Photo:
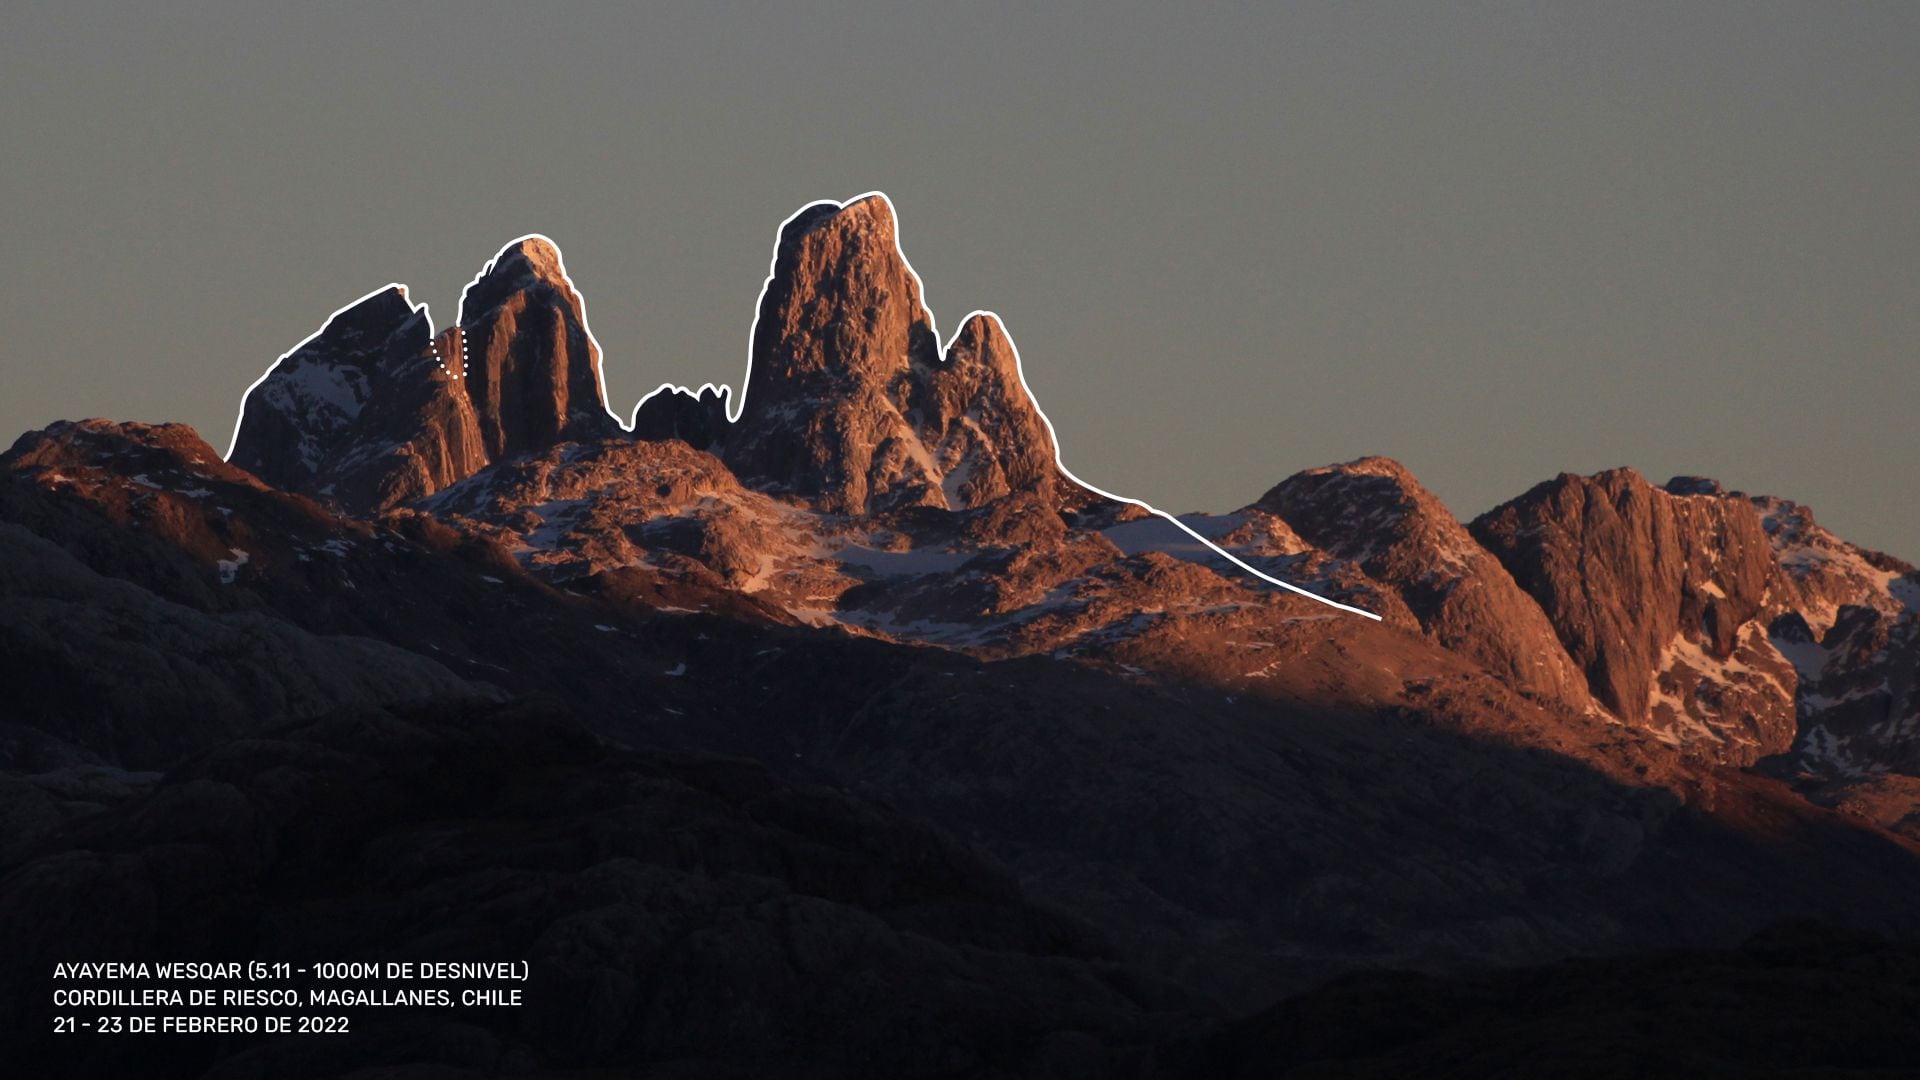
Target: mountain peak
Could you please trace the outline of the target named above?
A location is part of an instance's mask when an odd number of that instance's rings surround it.
[[[319,330],[290,350],[282,359],[297,364],[336,361],[366,361],[378,359],[381,353],[396,351],[416,352],[425,345],[430,329],[425,306],[412,304],[405,285],[394,283],[368,294],[334,313]],[[387,347],[395,335],[404,335],[404,341],[394,341]]]
[[[371,335],[380,340],[417,322],[422,330],[426,325],[425,306],[416,306],[409,300],[406,285],[394,283],[365,296],[332,316],[319,332],[296,347],[288,356],[310,355],[330,349],[345,354]]]
[[[1337,471],[1355,475],[1375,476],[1389,478],[1400,482],[1417,484],[1413,473],[1397,460],[1383,455],[1368,455],[1339,465],[1327,466],[1320,469],[1308,470],[1308,474]]]
[[[776,252],[776,261],[791,248],[800,244],[813,234],[822,233],[844,237],[857,235],[870,238],[885,245],[897,245],[897,217],[891,201],[882,193],[875,192],[843,202],[823,201],[810,204],[795,213],[782,226]]]
[[[939,363],[932,318],[922,302],[919,279],[900,251],[891,203],[877,193],[843,203],[816,203],[802,209],[783,224],[755,320],[747,380],[737,430],[728,437],[727,460],[740,473],[844,511],[863,512],[891,505],[939,504],[938,479],[925,447],[906,418],[914,372]]]
[[[542,287],[567,298],[571,306],[580,307],[579,296],[566,272],[561,251],[549,238],[539,234],[530,234],[510,242],[486,263],[463,294],[460,315],[462,322],[496,307],[512,296],[532,288]]]
[[[1367,576],[1397,593],[1426,635],[1441,646],[1465,654],[1526,692],[1582,708],[1588,701],[1582,674],[1560,645],[1546,614],[1502,565],[1403,464],[1386,456],[1372,456],[1298,472],[1264,494],[1254,507],[1278,515],[1307,543],[1358,566]]]
[[[999,317],[987,312],[974,312],[963,323],[937,366],[916,370],[912,420],[940,472],[947,505],[952,509],[973,508],[1018,490],[1051,491],[1059,475],[1052,435],[1022,380],[1017,352]]]
[[[275,361],[245,395],[229,455],[231,462],[289,490],[310,491],[338,460],[353,449],[354,433],[378,386],[390,373],[426,350],[431,334],[425,307],[412,305],[402,285],[390,284],[338,310],[318,330]]]
[[[748,398],[781,395],[781,383],[810,377],[878,376],[904,370],[916,354],[931,360],[934,350],[932,319],[922,300],[919,279],[901,252],[892,205],[877,193],[842,204],[816,202],[793,215],[783,227],[757,313],[753,343],[753,366],[748,379]]]
[[[448,350],[458,353],[464,382],[490,459],[499,460],[542,449],[563,438],[605,437],[620,427],[605,405],[600,351],[586,323],[585,302],[566,273],[559,248],[543,235],[531,234],[509,243],[487,264],[462,297],[459,329]]]
[[[1471,531],[1507,568],[1550,617],[1569,655],[1582,667],[1596,699],[1628,723],[1685,727],[1685,719],[1663,696],[1662,681],[1679,654],[1693,650],[1722,662],[1742,646],[1738,630],[1759,612],[1777,579],[1770,544],[1757,509],[1745,499],[1695,497],[1706,493],[1697,479],[1683,484],[1684,495],[1653,486],[1631,468],[1617,468],[1586,477],[1565,473],[1487,512],[1470,524]],[[1783,749],[1781,738],[1791,739],[1791,702],[1781,705],[1747,704],[1726,710],[1729,738],[1747,748]]]
[[[813,499],[838,512],[863,513],[916,504],[966,510],[1019,490],[1050,491],[1058,473],[1051,434],[1024,386],[1014,345],[997,317],[985,311],[969,314],[943,354],[916,275],[900,249],[894,207],[877,192],[842,203],[812,203],[788,219],[780,233],[755,322],[746,394],[723,456],[742,477]]]
[[[990,312],[974,312],[965,320],[949,345],[945,359],[946,365],[963,364],[979,364],[1003,378],[1018,382],[1020,378],[1018,358],[1011,339],[997,315]]]
[[[560,249],[548,238],[539,234],[529,234],[504,246],[483,272],[483,277],[495,277],[524,274],[551,283],[563,283],[566,278]]]

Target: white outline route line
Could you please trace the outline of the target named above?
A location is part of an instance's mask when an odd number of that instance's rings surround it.
[[[1046,427],[1053,448],[1054,464],[1071,481],[1108,499],[1139,507],[1167,521],[1234,565],[1261,580],[1342,611],[1377,621],[1384,621],[1376,614],[1323,596],[1263,572],[1221,547],[1171,514],[1140,500],[1115,494],[1084,481],[1065,464],[1056,429],[1027,382],[1017,344],[996,312],[977,308],[960,320],[958,329],[941,350],[940,363],[946,364],[960,332],[974,316],[991,317],[1013,352],[1022,391]],[[767,276],[755,305],[755,315],[749,330],[747,369],[739,393],[729,401],[728,423],[735,423],[743,416],[753,368],[752,348],[765,295],[773,283],[779,255],[779,239],[793,221],[817,207],[828,206],[841,210],[873,197],[883,202],[893,223],[895,252],[915,281],[921,299],[920,306],[938,342],[937,320],[925,300],[927,291],[923,280],[908,260],[900,240],[900,218],[892,201],[883,191],[875,190],[841,201],[819,200],[801,207],[783,221],[777,230]],[[691,393],[685,387],[667,383],[646,396],[639,404],[668,389]],[[701,389],[723,389],[707,382]]]
[[[527,240],[541,240],[553,249],[562,278],[580,305],[580,322],[597,356],[596,372],[603,409],[623,431],[631,431],[642,407],[655,396],[668,391],[698,395],[710,389],[729,394],[727,422],[736,424],[743,415],[753,368],[753,342],[765,297],[774,280],[779,254],[779,240],[793,220],[823,205],[842,210],[873,197],[883,202],[893,223],[896,254],[913,278],[921,296],[920,308],[938,342],[937,320],[925,301],[926,285],[905,255],[900,239],[900,218],[891,199],[883,191],[873,190],[843,201],[820,200],[806,204],[784,219],[776,230],[773,252],[749,329],[747,369],[738,395],[732,395],[730,386],[707,382],[696,392],[683,385],[665,381],[638,401],[630,420],[623,420],[609,408],[605,382],[605,355],[588,324],[585,297],[567,274],[559,246],[544,234],[528,233],[507,243],[462,290],[455,324],[464,330],[466,300],[471,289],[487,276],[510,249]],[[944,366],[961,331],[976,315],[992,319],[1013,352],[1021,389],[1046,428],[1053,447],[1055,467],[1074,483],[1108,499],[1143,509],[1170,523],[1236,567],[1258,579],[1333,608],[1379,622],[1382,616],[1323,596],[1263,572],[1212,541],[1173,515],[1144,501],[1116,494],[1084,481],[1065,464],[1056,428],[1027,383],[1017,344],[996,312],[977,308],[959,321],[959,328],[941,349],[940,361]],[[404,284],[394,283],[372,292],[335,311],[321,327],[276,360],[244,393],[226,457],[231,457],[248,397],[285,358],[321,335],[335,317],[386,290],[397,288],[411,306]],[[425,303],[412,306],[415,311],[426,309]],[[463,339],[462,363],[466,357]]]
[[[967,323],[977,316],[991,319],[1013,353],[1018,377],[1030,403],[1045,425],[1054,451],[1055,464],[1059,471],[1075,483],[1109,499],[1141,508],[1169,522],[1229,562],[1257,578],[1339,610],[1377,621],[1383,621],[1380,615],[1333,600],[1263,572],[1244,561],[1171,514],[1140,500],[1118,495],[1086,482],[1069,469],[1062,459],[1059,439],[1052,422],[1041,407],[1026,381],[1017,344],[996,312],[977,309],[961,320],[959,328],[942,351],[942,364],[946,363],[951,350]]]
[[[489,274],[510,249],[528,240],[540,240],[555,251],[556,264],[567,287],[580,305],[580,322],[596,356],[596,377],[603,410],[623,430],[631,430],[631,424],[623,421],[608,405],[604,373],[605,353],[591,330],[586,313],[586,299],[566,271],[564,257],[558,244],[543,233],[527,233],[502,246],[461,291],[453,325],[461,331],[461,378],[470,372],[465,331],[466,300],[470,290]],[[424,313],[428,324],[430,350],[437,352],[434,342],[437,336],[428,303],[413,303],[406,283],[390,282],[334,310],[320,327],[275,359],[243,392],[224,460],[230,460],[235,449],[248,398],[285,360],[324,334],[336,317],[389,290],[397,291],[413,313]]]

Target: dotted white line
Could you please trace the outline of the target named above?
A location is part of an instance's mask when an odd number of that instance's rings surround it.
[[[465,327],[459,327],[461,368],[457,375],[448,367],[446,362],[447,358],[440,354],[437,342],[430,345],[430,354],[442,372],[452,378],[460,378],[466,376],[471,367],[466,359],[467,353],[467,341]]]

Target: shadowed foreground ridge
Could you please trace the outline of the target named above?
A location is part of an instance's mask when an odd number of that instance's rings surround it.
[[[610,413],[583,299],[545,238],[521,238],[487,264],[444,329],[394,285],[343,309],[249,389],[229,461],[184,426],[65,421],[22,436],[0,459],[0,644],[10,697],[0,736],[0,1029],[25,1061],[82,1074],[315,1077],[404,1065],[430,1075],[929,1076],[1500,1075],[1551,1062],[1563,1076],[1890,1067],[1912,1048],[1892,1022],[1920,928],[1919,575],[1822,528],[1805,506],[1688,477],[1656,486],[1630,470],[1555,478],[1464,524],[1398,463],[1375,457],[1298,472],[1239,509],[1181,521],[1260,571],[1383,616],[1374,623],[1264,584],[1164,520],[1071,481],[998,318],[975,312],[942,347],[884,196],[806,207],[782,227],[758,307],[745,390],[662,388],[621,428]],[[62,959],[527,958],[535,972],[523,1009],[362,1010],[350,1039],[53,1040],[46,973]],[[1762,1056],[1751,1041],[1770,1029],[1797,1033],[1792,1051]]]

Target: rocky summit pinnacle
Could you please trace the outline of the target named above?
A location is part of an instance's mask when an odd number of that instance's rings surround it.
[[[1020,489],[1050,491],[1058,477],[1051,437],[1021,381],[1012,343],[995,316],[971,316],[943,356],[916,276],[901,253],[891,203],[876,194],[840,206],[819,203],[790,218],[781,235],[755,324],[745,401],[723,456],[737,473],[815,501],[827,510],[856,513],[919,505],[965,510]]]
[[[601,355],[586,325],[583,301],[566,276],[558,249],[544,237],[528,236],[506,246],[463,295],[459,329],[462,335],[464,378],[489,458],[499,460],[542,449],[563,438],[605,437],[616,432],[619,425],[608,412],[601,391]]]
[[[936,505],[943,501],[936,467],[907,417],[915,367],[930,368],[939,362],[932,318],[922,303],[919,282],[899,250],[892,206],[877,194],[839,206],[818,203],[797,213],[783,228],[755,322],[746,390],[737,429],[730,438],[725,457],[737,473],[818,500],[825,509],[861,513],[899,505]]]

